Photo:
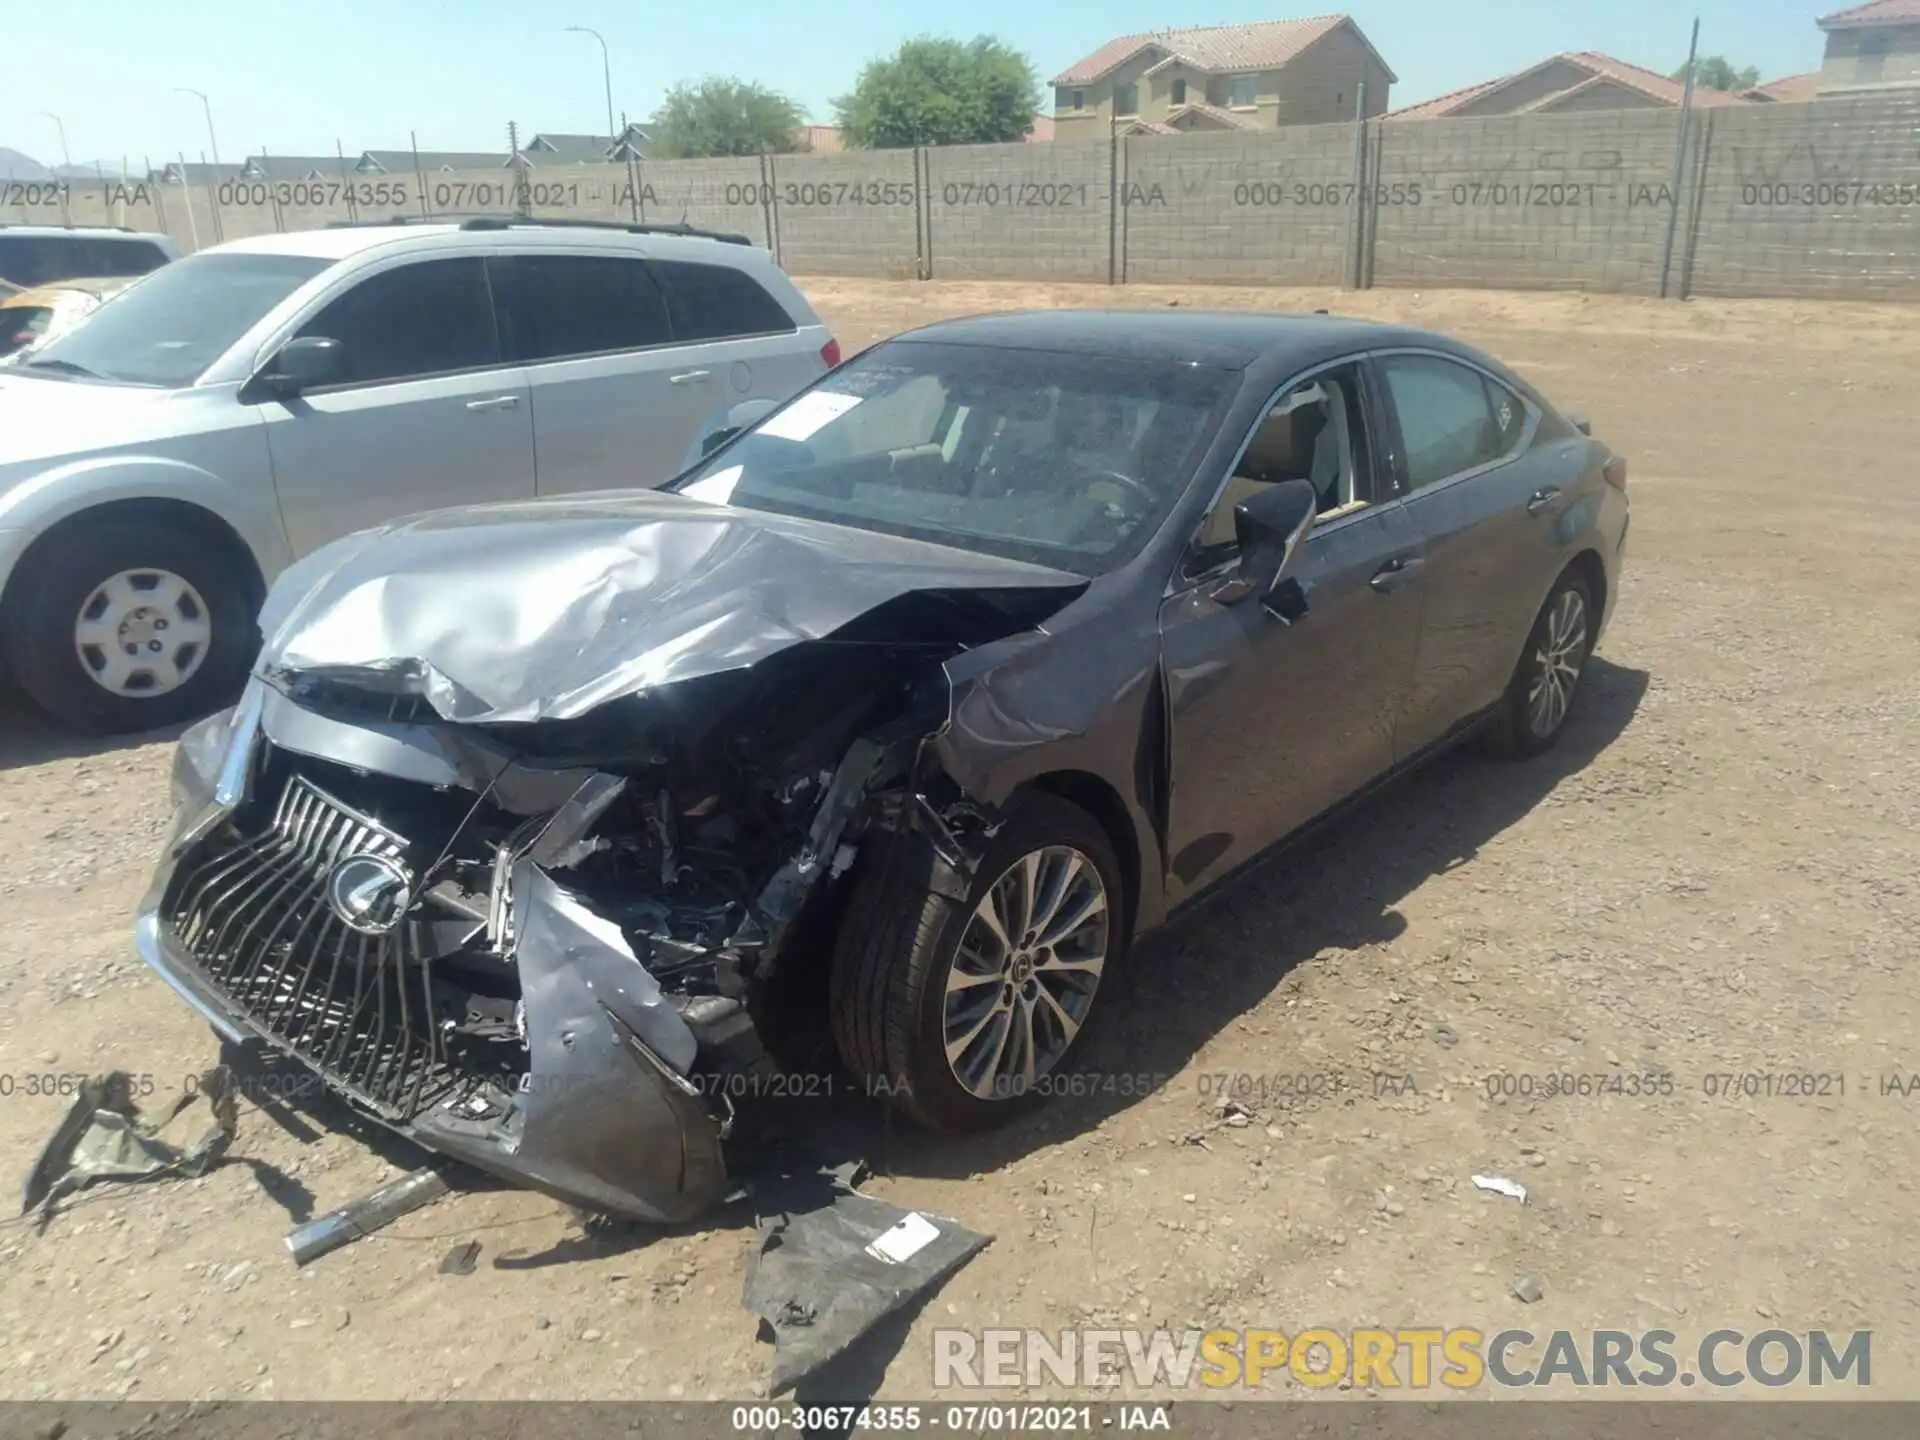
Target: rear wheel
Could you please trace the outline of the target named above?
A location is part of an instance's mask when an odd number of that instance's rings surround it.
[[[1574,570],[1562,574],[1539,612],[1514,675],[1488,735],[1495,752],[1520,758],[1541,754],[1556,743],[1570,713],[1590,654],[1595,620],[1591,592],[1585,579]]]
[[[226,547],[179,523],[109,518],[56,534],[29,553],[12,580],[6,642],[10,667],[18,683],[44,711],[75,729],[96,734],[132,733],[191,719],[215,709],[241,682],[252,655],[252,616],[248,592]]]
[[[1125,907],[1114,849],[1103,828],[1080,808],[1049,795],[1031,795],[990,847],[963,904],[932,891],[926,853],[911,841],[896,841],[860,876],[837,941],[831,989],[834,1034],[844,1062],[907,1113],[936,1130],[971,1133],[999,1126],[1042,1103],[1079,1049],[1103,987],[1125,952]]]

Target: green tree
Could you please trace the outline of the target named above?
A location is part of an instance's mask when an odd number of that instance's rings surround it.
[[[650,127],[653,143],[652,153],[662,158],[695,158],[791,152],[795,147],[804,118],[798,105],[786,96],[756,83],[721,77],[709,77],[699,81],[677,85],[669,89]]]
[[[1757,68],[1751,66],[1736,70],[1730,61],[1720,55],[1698,57],[1696,62],[1695,77],[1696,87],[1721,91],[1736,92],[1753,88],[1760,83],[1760,73]],[[1686,79],[1687,67],[1683,64],[1670,78],[1682,82]]]
[[[966,43],[955,39],[924,36],[908,40],[890,57],[869,62],[860,73],[851,94],[833,101],[844,142],[851,147],[871,149],[1018,141],[1030,130],[1040,102],[1038,79],[1028,57],[995,38],[982,36]]]

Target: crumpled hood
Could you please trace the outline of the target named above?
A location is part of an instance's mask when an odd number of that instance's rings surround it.
[[[1065,572],[836,525],[708,504],[655,491],[583,499],[532,501],[439,512],[343,538],[283,571],[262,612],[262,671],[326,676],[421,695],[442,718],[471,724],[571,719],[609,701],[654,687],[750,665],[792,645],[824,638],[870,610],[913,592],[976,590],[1051,591],[1062,605],[1086,588],[1086,580]]]

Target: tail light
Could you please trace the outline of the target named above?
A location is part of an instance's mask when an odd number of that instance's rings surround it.
[[[842,355],[840,344],[836,338],[830,338],[820,351],[821,359],[829,369],[835,368],[841,363]]]
[[[1608,460],[1603,468],[1603,476],[1607,483],[1624,493],[1627,485],[1627,466],[1623,457],[1615,456]]]

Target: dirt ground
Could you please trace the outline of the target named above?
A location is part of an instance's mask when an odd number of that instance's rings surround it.
[[[1920,546],[1920,329],[1912,309],[1476,294],[807,283],[848,349],[938,316],[1023,306],[1325,307],[1446,328],[1505,357],[1630,457],[1634,522],[1619,609],[1560,750],[1532,765],[1446,758],[1142,949],[1088,1064],[1164,1080],[1149,1097],[1067,1100],[1009,1132],[974,1142],[935,1141],[861,1113],[883,1197],[961,1219],[997,1239],[872,1360],[882,1399],[930,1396],[934,1327],[1425,1325],[1677,1331],[1874,1330],[1873,1393],[1920,1397],[1920,1306],[1909,1246],[1920,1100],[1882,1094],[1882,1077],[1920,1072],[1912,939],[1920,913],[1920,591],[1913,583]],[[549,1199],[503,1190],[455,1196],[300,1272],[281,1244],[287,1228],[394,1175],[396,1159],[338,1132],[297,1137],[248,1105],[232,1162],[202,1180],[96,1192],[39,1232],[17,1221],[0,1228],[0,1398],[732,1398],[752,1395],[770,1362],[739,1299],[753,1232],[742,1207],[676,1233],[586,1230]],[[131,954],[128,924],[164,820],[166,743],[81,751],[10,712],[0,725],[0,1153],[19,1178],[66,1105],[29,1078],[119,1068],[154,1077],[155,1101],[214,1058],[209,1032]],[[1659,1071],[1674,1076],[1671,1094],[1489,1099],[1488,1077]],[[1356,1088],[1332,1099],[1253,1094],[1249,1124],[1219,1123],[1213,1077],[1347,1076]],[[1842,1074],[1845,1095],[1710,1097],[1713,1075]],[[1533,1192],[1525,1206],[1474,1189],[1471,1174],[1511,1175]],[[468,1239],[484,1246],[474,1274],[438,1274],[443,1254]],[[1532,1305],[1510,1293],[1518,1275],[1544,1282]],[[1413,1077],[1378,1094],[1375,1073]]]

